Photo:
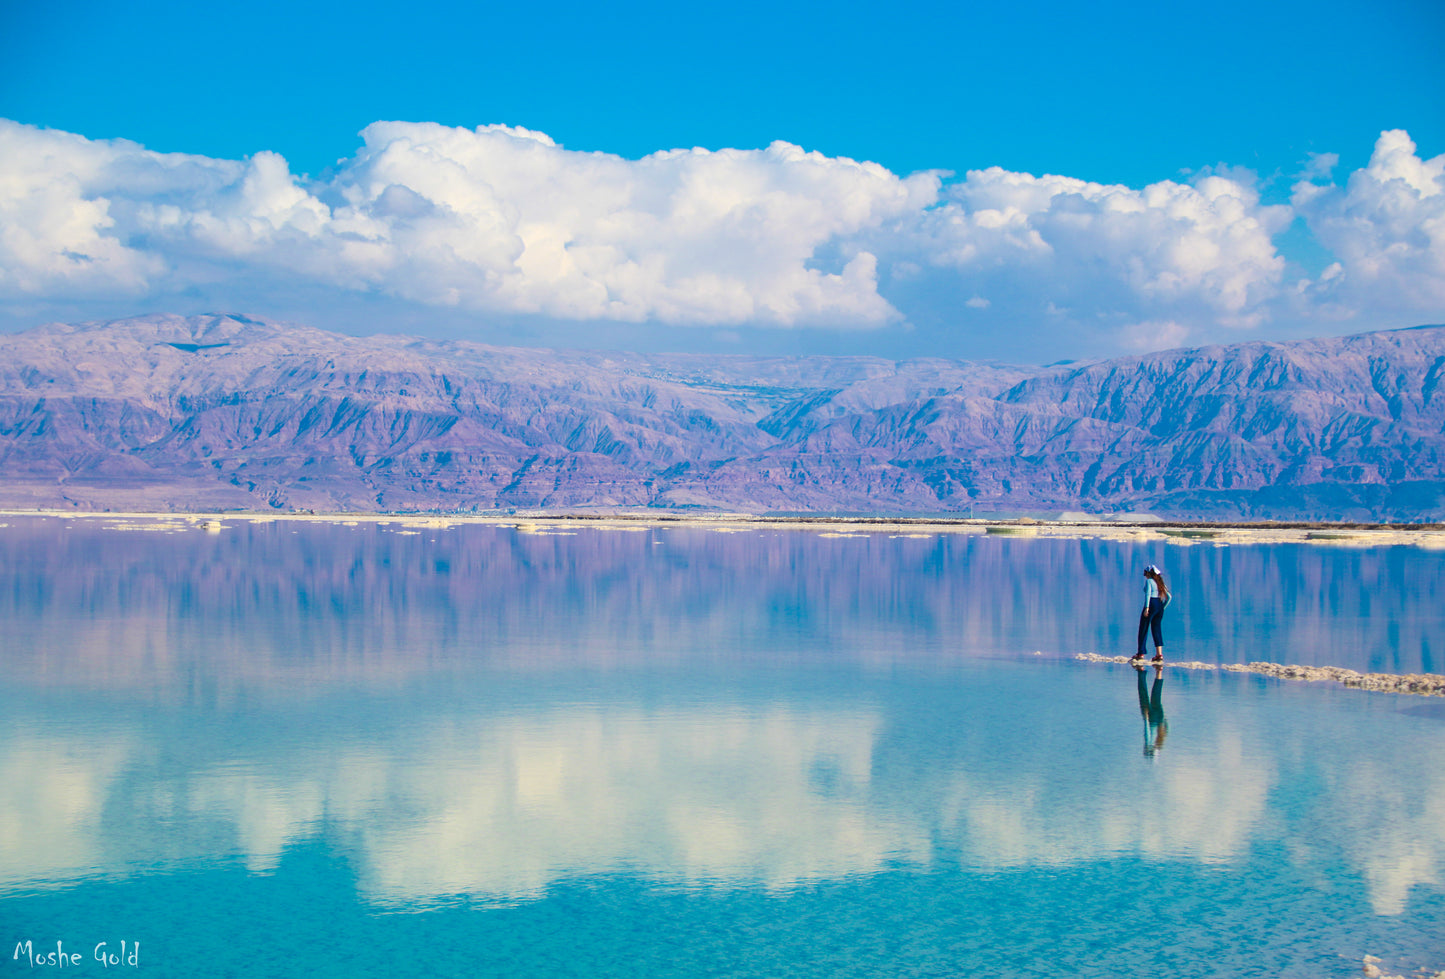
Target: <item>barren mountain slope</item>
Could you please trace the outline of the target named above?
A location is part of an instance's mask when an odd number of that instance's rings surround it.
[[[1445,327],[1430,327],[1294,343],[1251,343],[1047,368],[1011,367],[939,360],[892,362],[876,358],[770,358],[556,352],[382,336],[358,338],[241,317],[159,315],[99,324],[45,327],[0,339],[0,504],[168,509],[227,507],[480,510],[517,507],[663,506],[771,510],[928,512],[968,510],[1145,510],[1183,515],[1417,519],[1445,515]]]

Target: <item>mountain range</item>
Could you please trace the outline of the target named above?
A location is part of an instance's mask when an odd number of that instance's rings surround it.
[[[657,508],[730,511],[927,514],[1089,512],[1205,519],[1442,520],[1445,512],[1445,325],[1294,342],[1252,342],[1046,366],[856,357],[769,357],[550,351],[390,336],[354,337],[233,314],[185,316],[159,314],[101,323],[55,324],[0,338],[0,506],[166,510],[250,509],[471,512],[519,509]]]

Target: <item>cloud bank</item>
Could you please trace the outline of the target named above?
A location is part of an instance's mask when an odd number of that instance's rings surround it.
[[[76,135],[0,123],[0,267],[0,299],[146,294],[216,284],[246,273],[387,294],[425,304],[558,317],[686,324],[878,325],[900,315],[878,292],[875,255],[858,248],[832,273],[810,265],[818,249],[924,208],[936,198],[940,178],[932,173],[899,178],[878,165],[826,157],[779,141],[764,150],[666,151],[638,160],[564,150],[543,134],[499,125],[465,131],[433,124],[377,123],[363,131],[364,146],[327,180],[302,184],[278,155],[264,151],[243,162],[152,152],[127,141],[92,141]]]
[[[1040,177],[993,168],[968,173],[965,180],[948,188],[940,204],[923,212],[895,243],[898,251],[955,279],[970,308],[1001,307],[1010,314],[1108,321],[1127,346],[1166,346],[1188,333],[1179,321],[1246,328],[1260,323],[1279,288],[1286,265],[1272,241],[1293,220],[1290,207],[1262,205],[1257,190],[1244,179],[1207,175],[1191,185],[1165,181],[1138,190],[1050,175]]]
[[[80,301],[148,301],[162,307],[169,296],[200,296],[216,306],[238,305],[236,297],[298,286],[356,296],[385,296],[427,308],[672,326],[875,328],[923,316],[967,330],[1004,322],[1041,337],[1069,329],[1108,334],[1120,346],[1155,347],[1207,339],[1289,316],[1348,320],[1382,312],[1425,320],[1445,313],[1445,156],[1424,160],[1403,130],[1382,133],[1369,164],[1338,186],[1328,176],[1335,159],[1322,154],[1304,167],[1289,204],[1265,205],[1247,171],[1208,172],[1187,183],[1163,181],[1140,189],[988,168],[950,182],[942,171],[898,176],[878,165],[814,153],[781,141],[761,150],[666,150],[638,160],[567,150],[542,133],[502,125],[463,129],[427,123],[377,122],[363,131],[361,148],[320,179],[302,179],[272,151],[238,161],[152,151],[126,140],[102,140],[0,120],[0,307],[13,313]],[[1298,217],[1335,260],[1318,277],[1299,276],[1274,242]]]
[[[1307,221],[1316,239],[1338,257],[1315,282],[1306,284],[1316,301],[1340,304],[1346,316],[1373,308],[1425,313],[1437,317],[1445,310],[1445,154],[1426,161],[1417,156],[1417,147],[1404,130],[1382,132],[1367,167],[1352,173],[1343,187],[1307,179],[1295,184],[1291,202]]]

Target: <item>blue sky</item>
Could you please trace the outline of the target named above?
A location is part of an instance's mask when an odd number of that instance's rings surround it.
[[[503,342],[797,352],[816,350],[1036,359],[1040,345],[1077,357],[1164,345],[1335,333],[1445,319],[1445,235],[1432,166],[1445,148],[1445,6],[1437,2],[1223,3],[1188,8],[1144,3],[1000,5],[775,4],[482,5],[71,3],[0,7],[0,117],[14,122],[4,152],[36,163],[2,221],[46,227],[90,222],[75,240],[0,246],[0,323],[13,330],[49,319],[229,308],[362,332],[398,329]],[[515,130],[484,133],[482,149],[445,135],[500,124],[547,137],[549,184],[491,178],[545,144]],[[380,195],[379,175],[440,212],[471,215],[447,226]],[[612,166],[690,147],[753,152],[751,157]],[[503,234],[523,243],[455,257],[490,226],[492,213],[515,219]],[[255,186],[258,157],[270,195],[243,215],[227,187]],[[426,167],[439,159],[468,160],[465,196]],[[675,226],[704,199],[734,208],[678,234]],[[636,202],[702,185],[706,192],[681,210]],[[363,160],[361,130],[386,119],[440,127],[372,134]],[[178,153],[215,163],[182,187],[161,180],[185,169]],[[619,211],[576,222],[574,201],[617,200]],[[856,187],[830,161],[878,163],[892,181],[858,171]],[[1009,174],[1057,175],[1080,183],[1021,189]],[[356,236],[385,239],[386,254],[343,255]],[[823,162],[766,151],[775,140],[820,156]],[[155,224],[163,202],[185,212],[179,223]],[[1406,132],[1413,148],[1379,144],[1384,131]],[[276,210],[287,181],[308,197]],[[86,146],[45,141],[44,133],[83,136]],[[36,182],[60,169],[76,177],[47,188]],[[943,170],[931,188],[908,177]]]

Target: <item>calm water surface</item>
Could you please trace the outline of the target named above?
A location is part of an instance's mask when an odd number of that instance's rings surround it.
[[[75,972],[161,975],[479,976],[1348,976],[1372,953],[1396,971],[1445,967],[1445,701],[1217,673],[1076,664],[1074,652],[1130,652],[1143,563],[1161,563],[1178,596],[1165,619],[1170,656],[1212,662],[1267,660],[1403,672],[1445,670],[1445,554],[1416,547],[1229,546],[950,536],[826,537],[796,529],[723,533],[683,527],[541,533],[511,528],[230,522],[221,532],[141,530],[119,521],[10,518],[0,532],[0,942],[0,970],[35,972],[25,951],[81,953]]]

